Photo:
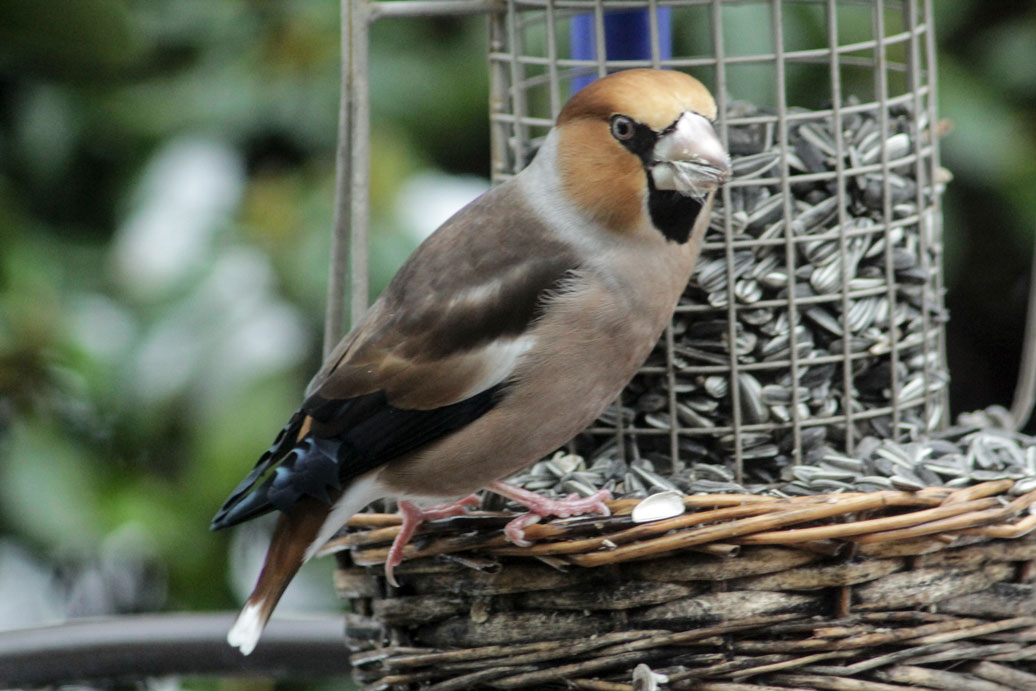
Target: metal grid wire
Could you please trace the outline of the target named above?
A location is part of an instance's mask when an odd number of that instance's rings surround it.
[[[331,260],[326,347],[340,336],[347,265],[354,322],[368,304],[366,258],[369,101],[366,34],[372,22],[389,17],[482,13],[488,15],[493,182],[503,181],[525,166],[571,93],[589,79],[632,67],[674,68],[694,74],[713,90],[719,107],[718,131],[734,157],[735,177],[721,190],[696,272],[659,346],[617,403],[575,445],[584,455],[665,456],[676,472],[699,459],[727,465],[739,483],[771,479],[773,467],[817,460],[816,454],[852,453],[864,435],[907,440],[944,426],[947,413],[938,145],[935,130],[934,41],[931,0],[409,0],[405,2],[343,1],[343,87],[334,246]],[[647,49],[635,58],[609,58],[608,32],[630,11],[646,12]]]
[[[735,178],[722,190],[696,273],[659,347],[617,405],[592,428],[581,449],[593,456],[614,437],[620,455],[667,455],[677,470],[692,459],[730,462],[740,483],[748,460],[804,461],[833,449],[851,454],[863,435],[908,439],[943,426],[947,412],[938,151],[935,124],[934,44],[931,0],[641,0],[509,0],[505,12],[491,17],[490,57],[494,181],[504,180],[525,166],[579,79],[633,67],[675,68],[694,74],[713,90],[719,107],[718,131],[735,156]],[[647,9],[650,53],[635,59],[608,59],[609,12]],[[573,59],[577,23],[591,18],[593,56]],[[748,224],[760,207],[763,196],[769,218]],[[764,140],[766,150],[744,144],[754,138]],[[659,31],[673,27],[672,46]]]

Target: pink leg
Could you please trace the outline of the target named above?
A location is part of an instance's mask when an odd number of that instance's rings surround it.
[[[403,520],[400,530],[392,544],[385,565],[385,572],[388,582],[395,587],[399,587],[393,575],[394,567],[400,564],[403,560],[403,551],[417,529],[423,522],[463,514],[468,506],[473,506],[480,503],[479,498],[473,494],[458,501],[444,505],[422,509],[410,501],[402,500],[398,501],[399,511]]]
[[[519,517],[508,523],[504,530],[505,534],[511,542],[519,546],[528,546],[532,544],[524,539],[524,529],[537,522],[542,517],[552,515],[560,517],[566,517],[593,512],[606,516],[610,515],[610,511],[605,503],[613,498],[608,490],[601,490],[586,498],[573,494],[562,500],[553,500],[535,493],[497,480],[485,487],[490,490],[525,506],[530,512]]]

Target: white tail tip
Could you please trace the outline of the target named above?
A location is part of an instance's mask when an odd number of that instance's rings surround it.
[[[227,637],[228,644],[239,649],[242,655],[247,656],[254,650],[265,627],[266,619],[262,614],[262,601],[255,603],[249,602],[243,608],[228,632]]]

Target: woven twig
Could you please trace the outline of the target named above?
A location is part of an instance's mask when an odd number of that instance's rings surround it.
[[[527,536],[539,542],[522,549],[506,543],[501,529],[514,514],[482,513],[434,522],[423,528],[397,571],[405,587],[387,598],[379,565],[399,528],[396,516],[380,514],[357,517],[329,549],[342,552],[335,585],[356,604],[351,619],[365,638],[352,638],[357,678],[371,688],[496,689],[571,688],[636,691],[629,674],[640,664],[666,675],[662,690],[760,691],[795,688],[864,691],[921,688],[963,688],[996,691],[1036,684],[1036,538],[1026,537],[1036,524],[1026,513],[1036,501],[1036,492],[1010,497],[1011,481],[996,481],[961,489],[931,488],[914,493],[893,491],[787,498],[732,495],[685,497],[688,514],[652,523],[634,524],[628,516],[636,501],[612,502],[613,516],[555,520],[529,527]],[[379,630],[396,644],[379,648],[369,636]]]
[[[931,535],[952,535],[968,530],[969,534],[1020,537],[1036,527],[1036,515],[1011,524],[1010,520],[1036,502],[1036,490],[1002,504],[996,496],[1011,488],[1011,480],[1000,480],[955,490],[939,487],[913,493],[890,491],[809,496],[781,499],[748,495],[725,495],[685,498],[685,507],[703,509],[665,520],[635,525],[627,517],[636,501],[622,500],[610,503],[614,516],[550,522],[528,527],[526,537],[536,543],[529,547],[512,546],[500,532],[509,515],[482,513],[430,523],[418,534],[429,539],[422,544],[410,544],[404,550],[405,560],[466,551],[509,557],[559,557],[570,563],[590,567],[658,556],[690,548],[729,543],[807,545],[824,541],[849,539],[858,544],[886,543]],[[364,566],[382,563],[388,556],[388,545],[399,532],[396,517],[376,515],[350,520],[350,526],[381,526],[361,532],[349,533],[328,543],[321,554],[351,549],[353,562]],[[897,514],[862,520],[852,520],[856,514],[895,508],[915,509]],[[800,528],[790,526],[841,518],[843,522]],[[980,527],[989,533],[974,533]],[[449,534],[466,529],[464,534]]]
[[[950,673],[931,675],[917,664],[945,659],[972,659],[1014,644],[979,645],[968,648],[954,643],[966,639],[978,640],[996,632],[1032,625],[1036,619],[1025,617],[995,623],[966,619],[955,619],[885,632],[859,623],[854,627],[869,633],[827,641],[828,651],[808,653],[751,653],[764,642],[736,644],[732,660],[719,653],[701,652],[682,656],[685,663],[692,660],[698,665],[667,674],[673,688],[684,688],[679,682],[726,678],[735,683],[759,676],[784,685],[787,670],[801,669],[800,684],[807,679],[843,680],[818,683],[808,688],[881,689],[881,680],[916,684],[921,677],[955,682],[963,685],[933,688],[972,688],[969,674]],[[560,640],[515,647],[498,646],[416,655],[410,650],[394,656],[391,648],[376,656],[365,654],[354,656],[353,664],[364,665],[375,659],[388,669],[424,671],[399,671],[382,676],[380,684],[411,683],[429,679],[430,669],[449,678],[428,687],[434,689],[464,689],[485,681],[494,688],[541,688],[546,684],[578,675],[677,654],[682,645],[736,632],[757,632],[764,635],[775,620],[770,618],[682,633],[623,632],[576,642]],[[1036,675],[992,662],[973,665],[968,670],[983,672],[995,684],[1011,679],[1028,683]],[[864,657],[857,662],[833,667],[815,664],[834,659],[850,659]],[[866,656],[868,650],[900,644],[900,649],[877,656]],[[579,661],[533,668],[534,664],[574,658]],[[742,688],[755,690],[768,687],[749,683]],[[939,650],[941,658],[929,654]],[[872,680],[859,678],[868,673]]]

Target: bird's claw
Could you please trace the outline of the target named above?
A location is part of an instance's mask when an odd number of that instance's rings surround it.
[[[611,492],[603,489],[588,497],[583,497],[573,494],[564,499],[556,500],[501,482],[494,482],[487,488],[517,502],[528,508],[529,512],[514,519],[505,526],[504,531],[507,538],[514,544],[522,547],[531,546],[532,543],[524,539],[524,529],[539,521],[541,517],[552,516],[567,517],[589,513],[597,513],[607,517],[612,514],[605,502],[612,499]]]
[[[525,528],[538,522],[542,517],[537,513],[529,512],[510,521],[504,528],[504,532],[509,541],[515,545],[521,547],[529,547],[533,545],[532,542],[524,539],[524,530]]]
[[[399,587],[393,572],[395,567],[402,563],[404,549],[409,542],[416,530],[423,522],[460,515],[466,512],[467,507],[478,505],[481,500],[475,495],[470,495],[460,500],[440,506],[423,509],[411,502],[406,500],[399,501],[399,512],[402,517],[402,524],[399,532],[393,541],[385,562],[385,573],[388,583],[394,587]]]
[[[457,501],[440,506],[430,507],[426,509],[417,509],[421,512],[423,521],[427,521],[456,516],[465,513],[467,508],[476,506],[481,503],[481,499],[476,495],[472,494]]]

